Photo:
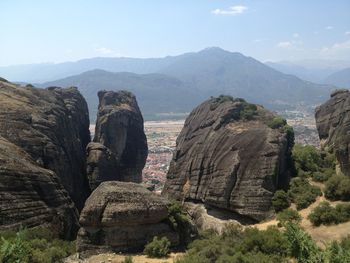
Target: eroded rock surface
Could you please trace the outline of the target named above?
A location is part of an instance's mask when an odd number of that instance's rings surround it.
[[[165,221],[169,215],[167,209],[168,201],[161,197],[151,192],[139,184],[127,182],[110,181],[108,182],[103,182],[98,186],[87,200],[80,216],[80,221],[81,227],[78,234],[77,245],[78,252],[93,250],[118,251],[129,251],[142,250],[147,242],[153,239],[154,236],[167,236],[173,245],[177,245],[179,241],[178,234],[173,231]]]
[[[272,125],[276,115],[266,110],[262,107],[250,104],[241,99],[235,99],[225,96],[206,101],[193,110],[187,119],[176,143],[176,150],[170,165],[165,186],[161,195],[174,199],[201,202],[206,205],[229,210],[247,218],[259,221],[264,219],[272,214],[271,199],[276,189],[287,185],[292,167],[291,160],[291,149],[294,139],[291,128],[283,122],[279,125]]]
[[[63,89],[54,87],[46,89],[39,89],[29,86],[23,87],[6,82],[0,81],[0,135],[24,150],[35,160],[38,165],[51,170],[55,172],[73,200],[79,210],[82,208],[84,203],[90,192],[89,186],[86,174],[86,156],[85,149],[90,140],[88,111],[86,102],[82,96],[76,88]]]
[[[327,102],[316,108],[315,115],[317,128],[321,142],[321,147],[328,151],[334,152],[342,173],[350,177],[350,94],[349,90],[345,90],[337,90],[331,94],[331,98]]]
[[[100,146],[92,145],[88,148],[88,162],[90,165],[88,172],[90,180],[90,185],[97,186],[100,182],[110,180],[127,181],[140,183],[142,180],[142,170],[145,164],[148,152],[147,141],[144,131],[143,118],[136,101],[135,97],[132,93],[125,91],[111,92],[113,91],[101,91],[98,93],[99,101],[99,107],[95,132],[94,143],[100,143]],[[106,173],[101,171],[111,170]],[[93,168],[98,166],[98,169]]]
[[[49,225],[51,230],[58,233],[64,238],[73,239],[79,227],[78,221],[79,217],[78,212],[73,202],[70,198],[67,192],[60,183],[58,178],[54,172],[41,167],[25,152],[17,146],[0,136],[0,230],[9,229],[16,229],[22,226],[31,227],[45,225]]]

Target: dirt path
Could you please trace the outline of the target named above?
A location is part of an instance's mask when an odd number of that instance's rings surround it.
[[[77,256],[75,255],[66,260],[65,263],[123,263],[125,259],[125,257],[130,255],[124,254],[98,254],[100,255],[96,255],[89,257],[90,258],[84,260],[76,259]],[[130,254],[131,258],[132,256],[133,263],[173,263],[176,258],[184,254],[182,253],[172,253],[166,258],[148,258],[147,256],[138,254]]]

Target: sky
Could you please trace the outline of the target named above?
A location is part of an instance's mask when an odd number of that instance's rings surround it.
[[[242,1],[198,0],[72,0],[0,0],[0,66],[23,64],[71,61],[93,57],[161,57],[169,55],[176,55],[215,46],[234,52],[239,52],[263,61],[318,59],[350,60],[350,0],[246,0]]]

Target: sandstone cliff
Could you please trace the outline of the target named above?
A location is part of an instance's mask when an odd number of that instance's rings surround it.
[[[250,104],[241,99],[234,99],[228,96],[222,96],[206,101],[193,110],[187,119],[176,143],[176,150],[170,165],[165,186],[161,195],[180,200],[186,199],[191,201],[202,202],[206,205],[231,211],[253,220],[262,220],[272,214],[271,198],[277,188],[286,186],[290,177],[291,157],[291,149],[294,139],[292,130],[284,121],[262,107]]]
[[[78,234],[77,245],[78,252],[93,250],[133,251],[138,250],[142,250],[146,244],[156,236],[167,236],[173,245],[177,245],[179,241],[179,237],[177,233],[170,228],[164,221],[168,216],[168,211],[167,209],[168,201],[148,190],[140,184],[125,182],[110,181],[108,182],[102,182],[94,191],[87,200],[80,216],[80,221],[81,227]]]
[[[129,92],[125,91],[114,92],[110,91],[101,91],[98,93],[99,101],[99,106],[96,126],[95,131],[94,143],[91,143],[88,148],[88,174],[91,186],[95,187],[101,182],[111,180],[138,182],[142,182],[142,170],[145,164],[148,152],[146,136],[144,132],[143,119],[136,100],[135,96]]]
[[[90,140],[89,127],[89,121],[87,105],[84,99],[76,88],[63,89],[59,88],[38,89],[30,86],[23,87],[6,82],[0,82],[0,135],[24,150],[35,160],[38,165],[51,170],[55,172],[73,200],[79,210],[82,208],[84,203],[90,192],[86,172],[86,155],[85,150],[86,146]]]
[[[331,98],[327,102],[316,108],[315,115],[317,128],[321,142],[321,147],[328,151],[334,152],[342,173],[346,175],[350,176],[350,92],[347,90],[337,90],[331,94]]]
[[[58,178],[54,172],[40,167],[28,154],[18,147],[0,136],[0,230],[9,229],[15,229],[21,226],[25,226],[30,227],[49,224],[52,231],[59,233],[61,237],[70,239],[74,238],[79,226],[78,219],[78,212],[68,194],[60,183]]]

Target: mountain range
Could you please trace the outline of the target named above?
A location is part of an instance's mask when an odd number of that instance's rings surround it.
[[[335,85],[339,87],[346,88],[350,88],[350,67],[336,72],[330,75],[325,79],[324,83]]]
[[[265,64],[283,73],[287,74],[291,74],[305,80],[317,83],[327,83],[331,84],[336,85],[338,79],[334,78],[330,83],[328,79],[331,75],[336,74],[336,72],[344,70],[346,68],[350,68],[350,61],[340,60],[331,60],[315,59],[311,60],[289,61],[265,62]]]
[[[200,102],[211,96],[217,96],[221,94],[227,94],[236,97],[241,97],[253,103],[261,104],[273,110],[292,109],[301,104],[311,107],[325,100],[329,95],[330,90],[334,88],[330,85],[320,85],[309,82],[289,74],[282,73],[251,57],[244,56],[240,53],[227,51],[216,47],[172,57],[143,59],[131,58],[96,58],[67,63],[44,65],[34,65],[25,67],[16,73],[4,72],[4,68],[0,68],[0,75],[11,80],[30,82],[34,80],[50,80],[36,85],[41,87],[56,86],[77,86],[88,102],[91,120],[95,120],[97,109],[96,93],[100,90],[117,90],[124,89],[129,90],[136,95],[141,109],[146,119],[167,118],[187,113]]]

